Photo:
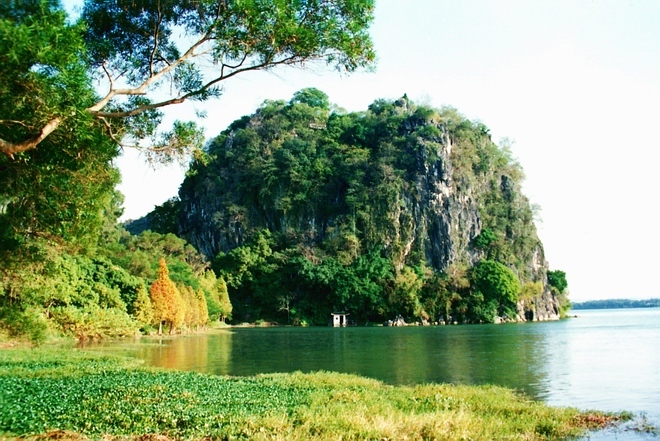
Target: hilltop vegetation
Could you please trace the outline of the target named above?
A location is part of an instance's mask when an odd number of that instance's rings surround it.
[[[453,108],[434,109],[416,105],[405,97],[395,101],[377,100],[365,112],[347,113],[330,105],[327,95],[315,88],[298,91],[290,101],[266,101],[254,114],[238,120],[206,147],[205,154],[192,163],[177,199],[171,200],[146,217],[150,227],[162,232],[175,232],[188,240],[211,260],[213,269],[227,281],[237,320],[265,319],[283,323],[324,324],[332,310],[346,311],[357,323],[378,322],[399,315],[414,321],[493,322],[498,315],[512,319],[534,317],[542,307],[557,315],[564,306],[565,275],[549,279],[542,246],[536,234],[533,209],[520,191],[523,172],[506,147],[494,144],[485,125],[465,119]]]

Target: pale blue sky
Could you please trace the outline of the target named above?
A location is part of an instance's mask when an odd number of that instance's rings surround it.
[[[253,112],[264,99],[289,99],[294,92],[305,87],[316,87],[326,92],[334,103],[349,110],[363,110],[377,98],[398,98],[406,92],[411,99],[437,106],[450,104],[471,119],[479,119],[490,128],[495,140],[505,136],[516,141],[512,150],[528,175],[523,188],[532,201],[542,207],[539,231],[551,269],[566,270],[572,300],[624,297],[639,298],[660,297],[657,278],[660,273],[660,235],[656,232],[660,150],[660,1],[542,1],[378,0],[372,34],[379,59],[376,72],[345,76],[319,66],[307,71],[288,69],[246,75],[226,83],[223,97],[203,107],[209,112],[205,123],[208,137],[216,135],[235,119]],[[176,166],[152,171],[132,154],[118,161],[123,173],[122,192],[126,195],[125,218],[137,218],[176,194],[184,172]],[[172,110],[179,116],[192,113],[192,107],[185,105]],[[81,0],[65,0],[67,8]]]

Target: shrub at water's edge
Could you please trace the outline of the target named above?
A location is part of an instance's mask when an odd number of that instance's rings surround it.
[[[135,361],[72,351],[65,353],[51,349],[31,350],[13,349],[0,352],[0,435],[9,438],[49,434],[53,437],[108,439],[116,437],[135,439],[145,435],[163,435],[170,439],[278,439],[282,440],[333,439],[467,439],[482,440],[503,439],[558,440],[615,423],[626,416],[548,407],[505,388],[490,386],[423,385],[412,387],[386,385],[378,381],[350,375],[323,372],[261,375],[254,377],[221,377],[185,372],[172,372],[138,367]]]
[[[182,239],[172,234],[162,234],[146,231],[139,235],[131,235],[120,226],[110,225],[93,254],[77,254],[63,246],[46,240],[36,239],[29,242],[29,252],[25,250],[13,254],[0,252],[0,339],[27,339],[36,343],[59,336],[92,339],[133,336],[139,333],[155,333],[164,325],[169,332],[194,332],[210,324],[231,317],[231,307],[223,280],[218,278],[201,255]],[[163,304],[162,286],[173,288],[175,296]]]

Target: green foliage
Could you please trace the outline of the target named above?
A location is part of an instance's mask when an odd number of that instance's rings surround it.
[[[221,95],[220,82],[245,72],[320,60],[348,72],[372,65],[375,56],[367,30],[373,18],[373,0],[358,0],[303,3],[295,2],[246,2],[228,3],[219,1],[150,3],[119,0],[85,0],[80,23],[69,24],[59,2],[48,0],[25,0],[3,4],[0,10],[0,48],[2,55],[0,102],[12,118],[0,119],[0,152],[9,157],[36,149],[45,140],[65,133],[72,127],[90,123],[106,131],[106,140],[116,143],[129,143],[144,150],[148,159],[167,162],[199,150],[203,141],[200,129],[195,122],[174,121],[170,131],[158,132],[163,115],[161,108],[187,101],[204,101]],[[107,92],[102,99],[95,96],[89,82],[96,75]],[[169,97],[163,99],[162,88],[168,89]],[[151,140],[149,147],[143,148],[143,140]],[[187,38],[177,37],[183,31]]]
[[[138,325],[124,310],[115,307],[103,308],[93,304],[81,308],[72,306],[67,306],[55,307],[51,309],[52,320],[57,327],[66,335],[71,335],[81,340],[90,339],[98,339],[110,337],[120,337],[133,336],[138,333]]]
[[[568,291],[567,289],[568,285],[565,272],[560,270],[547,270],[547,277],[548,283],[552,292],[559,300],[560,317],[565,317],[572,306],[570,301],[568,298]]]
[[[210,319],[209,317],[208,306],[205,294],[203,290],[199,289],[195,294],[194,302],[196,302],[198,313],[198,320],[196,324],[203,327],[207,325]],[[229,300],[227,295],[227,301]]]
[[[87,0],[82,12],[82,18],[87,25],[85,39],[92,65],[106,74],[111,85],[108,95],[90,110],[96,117],[121,121],[125,127],[117,132],[138,141],[144,138],[151,138],[152,148],[145,150],[150,160],[167,161],[199,149],[202,140],[196,125],[191,122],[175,122],[171,131],[158,135],[158,129],[162,115],[160,108],[185,101],[204,101],[221,96],[220,82],[244,72],[269,69],[281,65],[297,65],[316,60],[322,61],[348,72],[371,65],[375,57],[367,30],[373,18],[373,0],[361,0],[302,3],[296,2],[222,2],[218,1],[188,2],[170,2],[164,5],[145,2],[131,3],[120,0]],[[172,99],[162,99],[157,92],[165,78]],[[126,81],[130,91],[113,87],[112,82],[119,78]],[[186,39],[175,38],[181,30],[186,33]]]
[[[424,284],[424,279],[410,267],[404,267],[402,271],[395,277],[393,289],[390,298],[390,308],[395,314],[400,314],[406,317],[423,318],[423,307],[420,300],[420,293]]]
[[[369,1],[332,2],[303,4],[287,2],[250,2],[224,3],[209,1],[187,3],[171,2],[159,8],[149,3],[141,4],[112,1],[87,1],[82,14],[88,25],[87,39],[93,62],[99,65],[105,63],[114,69],[126,71],[131,84],[140,84],[152,75],[177,62],[182,52],[174,37],[174,29],[178,26],[184,28],[192,41],[196,41],[206,33],[214,57],[224,67],[224,63],[247,61],[239,64],[246,70],[252,70],[262,65],[293,64],[312,59],[325,58],[336,66],[350,71],[370,63],[374,56],[366,29],[372,19],[373,3]],[[204,86],[203,73],[195,62],[179,66],[173,88],[182,93],[195,93]],[[154,41],[153,25],[158,23],[157,45]]]
[[[375,439],[459,439],[533,439],[556,440],[580,436],[588,429],[595,429],[624,419],[624,415],[612,415],[566,408],[552,408],[507,389],[491,386],[426,385],[411,387],[385,385],[375,380],[334,373],[260,375],[256,377],[225,377],[187,372],[169,372],[136,367],[130,360],[103,358],[77,351],[0,351],[0,433],[18,437],[43,434],[56,430],[73,437],[83,436],[94,439],[105,437],[137,438],[165,436],[178,439],[248,439],[327,440],[345,438],[358,440]]]
[[[217,308],[214,312],[217,319],[223,322],[227,320],[231,320],[233,308],[230,300],[228,292],[226,283],[221,276],[217,281],[213,288],[215,296],[214,298],[217,298]]]
[[[236,248],[227,254],[221,252],[217,255],[213,265],[215,270],[222,278],[226,279],[229,285],[235,287],[240,287],[243,283],[254,281],[256,278],[254,272],[260,269],[267,267],[267,259],[271,257],[273,253],[272,247],[272,236],[268,230],[262,230],[254,237],[249,245]]]
[[[550,286],[556,290],[559,294],[563,294],[565,291],[568,285],[566,278],[566,272],[559,270],[549,270],[547,273],[548,282]]]
[[[492,323],[498,315],[500,315],[498,302],[494,299],[489,299],[485,295],[478,291],[466,299],[467,308],[464,314],[463,321],[475,323]],[[503,312],[507,313],[508,311]]]
[[[103,225],[103,213],[112,198],[114,186],[119,182],[119,174],[110,162],[118,153],[117,144],[106,136],[104,127],[83,110],[95,101],[94,90],[87,72],[81,26],[68,24],[66,15],[55,2],[43,0],[28,0],[0,5],[0,153],[0,232],[0,249],[11,249],[36,236],[65,242],[72,247],[87,248],[94,245]],[[58,128],[42,141],[42,148],[25,150],[13,147],[33,136],[55,120],[59,121]]]
[[[218,280],[214,271],[210,270],[211,271],[205,271],[199,278],[201,290],[203,291],[206,303],[207,315],[211,321],[219,320],[219,300],[216,289],[214,289]]]
[[[422,290],[422,299],[424,309],[431,319],[446,323],[451,323],[455,321],[467,321],[467,313],[465,299],[469,299],[473,294],[470,292],[471,284],[468,274],[468,269],[466,265],[462,264],[451,264],[446,272],[437,272],[431,277],[426,280]]]
[[[5,261],[2,274],[5,288],[5,302],[48,308],[58,306],[70,306],[83,307],[93,304],[109,308],[117,308],[126,311],[127,305],[133,303],[138,288],[144,284],[141,280],[132,276],[122,269],[101,258],[93,259],[84,256],[67,254],[62,248],[41,241],[31,242],[30,255],[15,255],[16,260]]]
[[[178,225],[179,203],[178,198],[172,198],[162,203],[164,204],[155,207],[154,210],[147,215],[148,229],[154,232],[166,235],[170,233],[175,235],[178,234]],[[136,233],[142,233],[142,231]]]
[[[36,130],[40,129],[54,117],[65,117],[71,121],[68,128],[57,134],[63,137],[60,141],[66,140],[68,131],[87,119],[84,113],[79,111],[81,107],[92,104],[94,96],[85,61],[85,48],[81,33],[82,26],[68,24],[66,14],[59,7],[58,2],[47,0],[25,0],[21,1],[4,2],[0,7],[0,100],[3,105],[0,126],[1,139],[9,143],[19,142]],[[7,152],[2,144],[2,153],[16,154],[21,152]]]
[[[48,334],[48,323],[40,308],[34,307],[26,307],[19,305],[5,305],[0,310],[0,328],[8,331],[8,335],[13,338],[25,337],[34,344],[38,344],[44,342]]]
[[[208,265],[204,257],[185,241],[170,233],[166,234],[161,234],[150,231],[145,231],[136,236],[130,234],[121,228],[118,228],[116,237],[103,244],[99,252],[116,265],[123,268],[134,276],[146,279],[150,282],[155,279],[159,260],[164,257],[168,262],[171,277],[173,281],[197,288],[199,284],[198,277],[207,269]]]
[[[133,315],[135,319],[140,325],[141,327],[145,327],[151,324],[153,320],[153,307],[148,292],[146,288],[142,286],[138,289],[136,298],[133,304]]]
[[[519,296],[521,300],[531,300],[539,296],[543,293],[544,289],[543,283],[539,281],[535,282],[528,282],[523,285]]]
[[[479,249],[484,250],[488,250],[491,245],[498,239],[492,229],[486,228],[474,239],[474,246]]]
[[[189,329],[196,329],[201,323],[201,316],[195,291],[190,286],[179,286],[178,289],[181,295],[185,312],[183,320],[184,325]]]
[[[483,296],[485,305],[488,305],[489,310],[500,307],[507,309],[512,309],[516,304],[520,290],[520,284],[518,279],[514,273],[506,266],[498,262],[490,260],[482,260],[474,268],[473,274],[474,286]]]
[[[350,312],[355,320],[366,321],[382,321],[386,312],[386,291],[393,279],[393,269],[390,261],[382,256],[379,250],[360,256],[349,264],[345,265],[332,258],[327,258],[322,262],[314,263],[298,249],[279,245],[270,233],[262,232],[249,244],[235,249],[227,254],[219,253],[213,268],[224,278],[228,278],[232,291],[233,316],[240,321],[256,317],[285,322],[292,321],[316,324],[325,324],[330,310],[342,310]]]
[[[134,334],[138,327],[148,330],[152,311],[145,287],[155,279],[154,264],[167,255],[173,269],[173,279],[188,286],[200,287],[200,277],[206,266],[203,257],[184,241],[173,236],[148,232],[138,237],[130,236],[120,228],[113,226],[106,229],[102,243],[96,248],[99,255],[93,258],[78,254],[72,254],[65,248],[44,240],[31,240],[14,252],[4,254],[5,258],[0,263],[0,326],[13,336],[25,336],[34,341],[43,340],[50,332],[69,334],[82,338],[95,338]],[[203,309],[195,294],[196,310]]]
[[[142,283],[103,259],[91,257],[108,224],[112,224],[119,214],[116,209],[118,199],[113,187],[119,182],[119,174],[111,162],[119,152],[116,143],[107,137],[105,127],[83,110],[97,100],[88,73],[81,25],[70,25],[58,2],[29,0],[1,4],[0,9],[0,150],[0,247],[0,273],[3,281],[0,287],[0,307],[4,312],[2,322],[16,333],[39,339],[44,337],[56,308],[89,308],[94,305],[126,315],[126,305],[134,299],[136,287]],[[54,130],[40,141],[40,149],[30,147],[30,139],[50,124]]]
[[[293,97],[290,102],[290,104],[302,103],[314,108],[318,108],[326,110],[330,109],[330,104],[329,97],[323,92],[315,88],[306,88],[294,93]]]

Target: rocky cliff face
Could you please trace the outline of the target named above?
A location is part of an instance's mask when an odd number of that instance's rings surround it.
[[[522,283],[541,282],[543,291],[517,303],[517,320],[545,320],[559,318],[559,303],[547,285],[547,266],[535,229],[529,203],[519,190],[522,173],[506,152],[492,143],[485,127],[466,121],[450,111],[440,114],[424,108],[412,108],[406,98],[393,103],[376,102],[367,113],[344,116],[333,115],[299,103],[271,103],[250,117],[238,121],[210,145],[208,161],[193,166],[180,191],[179,233],[211,259],[219,252],[226,253],[245,244],[258,230],[267,229],[280,235],[282,241],[309,250],[318,260],[331,255],[349,256],[380,247],[399,271],[405,266],[423,263],[437,272],[445,272],[453,265],[472,266],[481,259],[495,259],[504,263],[516,273]]]
[[[391,250],[401,266],[413,251],[423,251],[428,265],[437,270],[445,270],[451,263],[461,261],[475,262],[482,255],[471,247],[471,241],[481,232],[482,226],[478,206],[470,191],[458,192],[454,182],[451,156],[452,139],[440,125],[441,136],[430,141],[419,139],[406,147],[415,160],[411,181],[391,198],[388,211],[379,216],[385,227],[378,235],[382,246]],[[223,178],[219,184],[207,176],[203,185],[191,185],[196,177],[188,178],[181,193],[180,233],[206,255],[212,257],[221,251],[226,252],[244,244],[250,232],[262,228],[283,233],[293,230],[310,243],[318,243],[336,234],[336,226],[345,222],[346,214],[341,210],[327,216],[320,207],[309,207],[302,213],[287,214],[285,210],[269,209],[282,203],[281,198],[273,203],[262,201],[255,204],[247,204],[243,201],[230,201],[224,191],[238,192],[231,185],[234,171],[228,167],[214,170]],[[223,149],[229,152],[243,147],[235,145],[235,137],[230,133],[223,141]],[[340,188],[336,193],[336,199],[346,199]],[[424,150],[432,149],[434,157],[431,161]],[[406,128],[411,134],[416,127]]]
[[[401,195],[402,200],[400,217],[405,218],[406,213],[412,217],[412,225],[408,230],[414,233],[409,243],[418,242],[424,250],[427,261],[434,269],[445,271],[451,263],[462,261],[473,263],[477,260],[478,254],[471,246],[471,241],[481,233],[482,225],[477,204],[470,192],[458,192],[453,177],[453,169],[451,157],[452,145],[451,137],[445,130],[440,139],[432,145],[436,150],[437,159],[431,161],[419,154],[417,160],[417,167],[415,175],[415,183],[410,192]]]
[[[542,321],[559,320],[561,307],[560,300],[552,293],[547,281],[548,262],[545,260],[542,247],[538,245],[530,262],[530,270],[533,280],[537,280],[543,282],[543,291],[530,299],[523,299],[519,300],[516,306],[516,321]]]

